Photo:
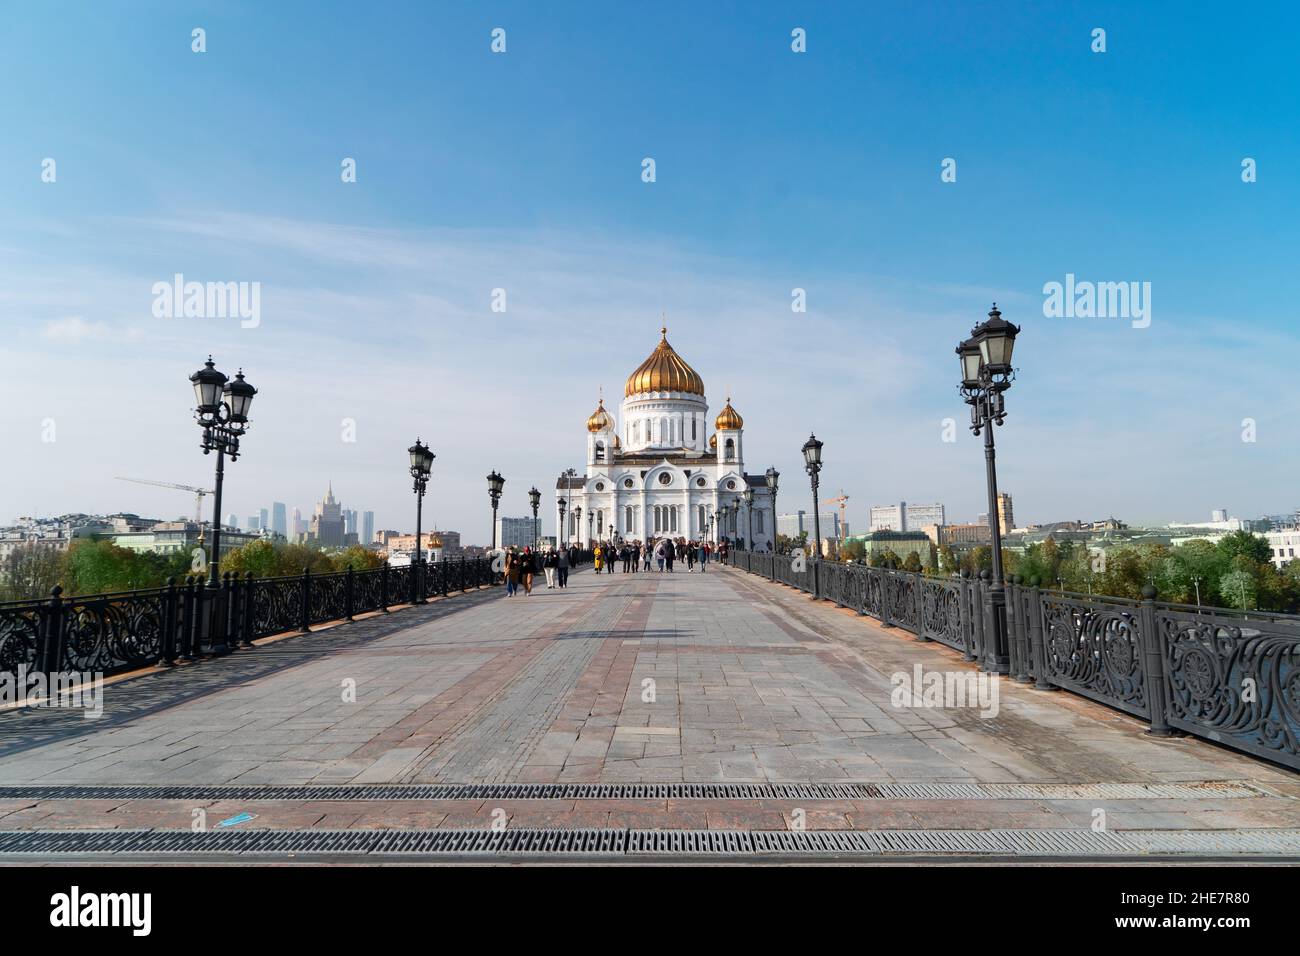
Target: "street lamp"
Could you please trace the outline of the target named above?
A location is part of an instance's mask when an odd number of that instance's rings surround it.
[[[579,544],[582,545],[581,532],[581,526],[582,508],[580,504],[573,507],[573,516],[575,524],[576,534]]]
[[[746,505],[747,523],[747,532],[746,547],[749,551],[753,552],[753,523],[752,506],[754,498],[754,491],[747,483],[743,496]]]
[[[248,413],[257,390],[245,381],[241,368],[233,381],[216,369],[210,355],[203,368],[190,376],[196,397],[195,419],[202,431],[201,446],[205,455],[216,449],[213,524],[208,587],[215,590],[221,586],[218,572],[220,545],[222,495],[225,455],[229,455],[231,462],[237,460],[239,453],[239,440],[249,427]],[[225,629],[213,627],[213,652],[217,654],[229,653],[223,636],[217,636]]]
[[[413,603],[426,603],[422,588],[418,584],[421,573],[422,501],[425,494],[435,454],[417,438],[416,443],[408,449],[410,461],[410,474],[413,480],[413,489],[417,498],[417,514],[415,548],[411,580],[414,597]]]
[[[1015,374],[1011,364],[1014,343],[1020,328],[1002,319],[995,302],[986,321],[972,329],[971,337],[959,344],[956,350],[961,366],[960,394],[971,407],[971,430],[978,437],[983,430],[992,550],[992,568],[988,612],[993,638],[990,659],[985,660],[985,669],[1000,673],[1009,673],[1009,652],[995,461],[994,425],[1003,425],[1005,417],[1003,394],[1010,386]]]
[[[248,412],[257,390],[245,381],[241,368],[233,381],[215,368],[210,355],[203,368],[190,376],[197,399],[195,418],[203,432],[201,446],[205,455],[217,451],[211,555],[209,563],[209,587],[219,587],[220,523],[225,456],[229,455],[231,462],[237,460],[239,453],[239,440],[249,427]]]
[[[589,508],[587,513],[589,530],[587,541],[589,548],[594,541],[594,522],[595,512]]]
[[[776,507],[779,473],[774,467],[769,467],[764,474],[770,494],[772,511],[772,553],[776,554],[778,537],[777,522],[777,507]]]
[[[819,474],[822,466],[822,453],[823,443],[816,439],[815,435],[811,434],[809,438],[802,447],[802,451],[805,461],[805,469],[810,477],[812,491],[815,543],[814,552],[818,561],[821,556],[821,541],[818,502]]]
[[[560,480],[564,484],[565,492],[565,497],[558,502],[558,506],[560,514],[560,526],[557,530],[557,545],[561,542],[566,548],[570,543],[570,537],[565,524],[565,515],[571,499],[572,478],[576,477],[577,473],[575,469],[570,468],[561,473]]]
[[[728,516],[730,513],[730,507],[724,504],[718,511],[720,517],[719,528],[721,536],[726,536],[729,529],[728,523]]]
[[[534,538],[534,550],[537,549],[539,542],[539,533],[538,514],[541,496],[540,491],[533,485],[528,494],[534,516],[535,533]]]
[[[493,470],[487,477],[489,495],[491,500],[492,512],[492,550],[495,551],[497,547],[497,515],[499,503],[505,479]]]

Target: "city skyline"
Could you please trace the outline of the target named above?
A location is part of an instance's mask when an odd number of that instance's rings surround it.
[[[692,30],[680,30],[671,3],[653,12],[549,15],[507,3],[497,14],[511,33],[509,53],[490,54],[487,22],[474,13],[394,5],[411,36],[456,37],[433,59],[423,40],[376,39],[325,16],[302,23],[285,10],[203,15],[209,51],[190,52],[191,14],[157,17],[104,46],[114,13],[92,9],[65,25],[52,10],[6,11],[4,79],[31,92],[15,105],[0,171],[8,184],[0,304],[8,361],[0,423],[23,467],[0,474],[0,515],[82,512],[185,515],[175,492],[113,485],[114,473],[209,486],[212,461],[196,449],[188,377],[211,351],[220,369],[243,369],[260,391],[240,460],[227,468],[223,511],[250,516],[273,499],[314,503],[329,480],[375,511],[377,527],[414,527],[404,449],[420,435],[436,452],[425,520],[457,525],[469,541],[490,541],[489,469],[506,476],[502,513],[526,513],[526,491],[579,464],[570,439],[603,388],[611,396],[666,320],[676,347],[700,369],[716,414],[727,390],[751,421],[746,460],[782,471],[782,506],[812,509],[798,449],[810,428],[826,443],[823,483],[864,502],[942,501],[961,518],[985,511],[980,443],[967,432],[952,349],[994,302],[1022,328],[1007,426],[998,430],[1000,479],[1026,521],[1118,516],[1134,524],[1197,519],[1220,507],[1246,517],[1293,509],[1300,431],[1286,403],[1296,343],[1284,230],[1300,196],[1284,170],[1300,141],[1286,122],[1285,29],[1261,31],[1226,15],[1194,21],[1106,4],[1075,17],[1022,9],[1000,26],[962,7],[921,6],[908,17],[836,7],[797,16],[763,9],[744,19],[691,9]],[[1151,283],[1150,322],[1047,316],[1045,286],[1078,281]],[[260,283],[258,319],[156,317],[154,286],[184,281]],[[156,135],[156,117],[188,112],[244,117],[258,155],[197,125]],[[379,109],[363,89],[340,85],[320,46],[344,42],[389,96]],[[95,414],[106,376],[134,424],[127,442],[102,443]],[[270,55],[295,83],[243,68]],[[1105,54],[1088,49],[1095,19],[1109,30]],[[545,389],[546,401],[522,414],[521,389]],[[808,30],[808,53],[790,53],[793,25]],[[1258,161],[1258,182],[1242,182],[1242,159]],[[806,292],[807,313],[791,313],[793,289]],[[341,182],[339,164],[351,158],[358,181]],[[1211,30],[1215,56],[1191,56]],[[42,182],[43,159],[57,160],[57,180]],[[656,182],[642,181],[644,158],[656,159]],[[850,507],[849,525],[865,528],[864,508]],[[940,179],[948,157],[957,159],[955,182]],[[161,54],[169,83],[150,82]]]

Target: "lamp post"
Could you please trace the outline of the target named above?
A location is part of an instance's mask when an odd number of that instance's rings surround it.
[[[493,470],[487,477],[489,495],[491,500],[492,514],[492,551],[497,550],[497,513],[505,479]]]
[[[581,525],[582,509],[581,504],[573,507],[573,516],[575,524],[576,533],[580,546],[582,542],[581,533]]]
[[[720,537],[726,537],[729,527],[727,522],[730,509],[728,505],[724,505],[719,509],[718,514],[720,519],[719,524],[719,531]]]
[[[410,460],[410,474],[413,480],[413,489],[417,498],[417,515],[414,558],[412,566],[412,589],[414,593],[413,603],[421,604],[426,602],[423,589],[418,583],[422,577],[421,554],[422,518],[422,503],[435,454],[417,438],[416,443],[408,449]]]
[[[710,511],[707,515],[707,527],[708,525],[707,535],[708,539],[713,541],[715,547],[718,542],[714,532],[716,512]]]
[[[775,554],[777,550],[778,533],[777,528],[777,507],[776,507],[779,473],[774,467],[770,467],[764,472],[771,499],[772,515],[772,553]]]
[[[239,440],[249,426],[248,412],[257,390],[245,381],[241,368],[232,382],[216,369],[210,355],[204,367],[190,377],[198,402],[194,417],[203,431],[201,446],[205,455],[217,450],[214,493],[213,530],[209,571],[209,586],[219,586],[220,518],[225,455],[229,455],[231,462],[237,460],[239,453]]]
[[[215,368],[210,355],[203,368],[190,376],[197,400],[197,406],[194,411],[195,419],[202,431],[201,446],[205,455],[215,450],[217,454],[215,470],[213,525],[208,587],[214,590],[220,587],[218,569],[220,552],[221,514],[225,455],[229,455],[231,462],[237,460],[239,453],[239,441],[249,426],[248,413],[257,390],[245,381],[241,368],[233,381]],[[212,629],[213,652],[219,654],[228,653],[223,627]]]
[[[565,497],[558,502],[560,514],[560,526],[557,530],[557,545],[561,543],[566,547],[570,544],[570,538],[565,521],[565,515],[568,510],[571,498],[571,479],[577,475],[576,469],[570,468],[561,473],[560,480],[564,483]]]
[[[754,498],[754,492],[752,488],[747,485],[743,495],[746,507],[747,521],[747,530],[746,549],[753,552],[753,519],[752,506]]]
[[[815,435],[811,434],[809,438],[802,447],[802,451],[805,461],[805,469],[810,477],[813,501],[814,533],[815,537],[814,552],[818,561],[821,557],[821,543],[818,501],[819,475],[822,465],[822,453],[823,443],[816,439]]]
[[[528,493],[534,517],[535,532],[534,539],[534,550],[537,550],[539,542],[539,530],[538,515],[541,493],[534,485]]]
[[[984,665],[985,671],[1009,673],[1009,652],[995,460],[994,425],[1003,425],[1005,418],[1003,394],[1009,387],[1014,376],[1011,360],[1015,340],[1020,328],[1002,319],[995,302],[987,320],[973,328],[970,338],[961,343],[956,350],[961,366],[960,394],[971,407],[971,430],[978,437],[983,430],[992,550],[992,568],[987,615],[992,636]]]
[[[588,508],[588,514],[587,512],[589,530],[588,531],[588,546],[590,547],[594,541],[593,533],[595,512]]]

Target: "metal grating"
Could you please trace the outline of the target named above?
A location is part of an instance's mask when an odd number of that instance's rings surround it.
[[[236,831],[136,830],[0,831],[0,855],[52,857],[61,855],[194,856],[231,855],[268,858],[356,855],[490,858],[499,857],[705,858],[950,856],[1033,857],[1258,856],[1300,858],[1300,830],[1151,831],[1031,830],[978,830],[764,831],[524,828],[499,830],[254,830]]]
[[[369,785],[215,785],[0,786],[0,799],[78,800],[89,799],[122,800],[251,801],[269,800],[308,801],[538,800],[848,800],[1117,799],[1200,799],[1268,796],[1268,791],[1245,781],[1202,781],[1179,783],[996,784],[958,783],[904,784],[698,784],[676,783],[579,784],[427,784]]]

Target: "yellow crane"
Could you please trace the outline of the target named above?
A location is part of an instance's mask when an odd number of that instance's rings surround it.
[[[151,480],[130,478],[118,476],[116,480],[121,480],[136,483],[186,491],[195,494],[195,522],[202,525],[202,518],[203,499],[206,495],[215,494],[212,490],[181,484]]]
[[[836,504],[839,508],[839,519],[840,523],[839,532],[839,536],[841,539],[847,536],[847,529],[845,515],[845,503],[850,500],[850,496],[845,495],[841,488],[840,493],[838,497],[821,501],[821,504]]]

